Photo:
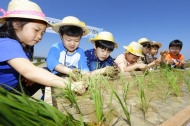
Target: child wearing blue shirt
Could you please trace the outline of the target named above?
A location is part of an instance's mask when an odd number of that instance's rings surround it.
[[[54,25],[52,28],[55,32],[58,32],[62,41],[61,43],[57,43],[52,46],[48,54],[46,61],[48,69],[55,74],[66,74],[68,75],[72,73],[74,68],[81,70],[83,74],[84,73],[89,72],[89,67],[88,69],[87,63],[83,49],[82,50],[79,46],[80,42],[82,36],[86,35],[89,33],[89,29],[86,27],[85,23],[80,21],[78,18],[72,16],[68,16],[64,18],[63,18],[62,22],[55,24]]]
[[[115,49],[113,48],[118,48],[118,46],[114,39],[113,35],[109,32],[105,31],[101,31],[97,36],[94,37],[96,38],[91,38],[90,40],[94,45],[94,49],[86,50],[85,53],[87,61],[87,65],[88,65],[90,71],[93,71],[98,69],[105,68],[107,66],[113,66],[114,62],[114,61],[110,55],[110,53]]]

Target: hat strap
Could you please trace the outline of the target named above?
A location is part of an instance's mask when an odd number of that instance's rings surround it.
[[[0,8],[0,12],[4,13],[3,14],[3,16],[0,16],[1,19],[3,17],[6,16],[7,13],[6,12],[4,9]]]

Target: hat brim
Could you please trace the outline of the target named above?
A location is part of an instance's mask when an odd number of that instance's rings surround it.
[[[160,49],[162,46],[163,45],[159,42],[152,42],[151,45],[158,45]]]
[[[13,16],[9,17],[6,17],[0,18],[0,24],[3,24],[1,25],[5,24],[7,18],[17,18],[30,19],[38,20],[43,21],[47,23],[47,27],[52,27],[52,24],[51,24],[45,20],[33,17],[20,17]]]
[[[92,38],[88,41],[91,41],[94,45],[95,41],[102,40],[108,41],[109,40],[97,38]],[[109,41],[110,42],[114,43],[114,48],[118,48],[118,47],[117,43],[113,41]]]
[[[136,56],[143,57],[145,56],[141,54],[135,54],[131,52],[129,52]],[[123,46],[123,49],[124,47],[127,51],[128,50],[128,46]],[[126,52],[125,51],[125,53],[126,53]]]
[[[89,29],[85,26],[85,27],[80,26],[82,25],[71,23],[63,23],[62,22],[54,24],[52,28],[55,32],[59,33],[59,31],[60,27],[69,25],[76,26],[82,28],[84,32],[83,35],[84,36],[90,33]]]

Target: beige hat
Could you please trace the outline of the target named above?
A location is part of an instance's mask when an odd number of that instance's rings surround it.
[[[138,43],[133,41],[134,42],[131,42],[128,46],[124,46],[122,47],[126,49],[126,52],[124,53],[128,53],[129,52],[137,56],[144,57],[143,53],[142,55],[143,46],[142,45]]]
[[[77,18],[73,16],[68,16],[64,18],[63,18],[61,22],[54,24],[52,28],[55,32],[59,33],[59,31],[60,27],[64,26],[69,25],[77,26],[83,29],[84,33],[83,32],[83,36],[88,35],[86,34],[90,33],[89,29],[87,27],[84,22],[81,21]]]
[[[151,45],[158,45],[160,49],[161,46],[162,48],[162,44],[159,42],[152,41]]]
[[[151,41],[146,38],[142,38],[138,40],[138,43],[141,44],[146,43],[150,43],[150,45],[152,41]]]
[[[98,40],[102,40],[109,41],[114,43],[114,48],[118,48],[118,46],[116,42],[115,43],[114,38],[112,34],[112,33],[105,31],[103,31],[101,32],[96,35],[95,36],[94,38],[90,38],[89,41],[91,41],[94,45],[94,42]]]
[[[35,3],[28,0],[11,0],[11,2],[9,3],[7,12],[0,8],[0,12],[4,13],[3,14],[3,16],[0,16],[0,24],[4,24],[7,18],[14,18],[12,17],[18,18],[22,18],[33,19],[45,21],[50,27],[52,25],[48,23],[45,18],[45,14],[44,14],[39,6]]]

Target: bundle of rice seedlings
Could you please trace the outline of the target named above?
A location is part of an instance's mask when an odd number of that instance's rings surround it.
[[[36,125],[47,126],[79,126],[84,125],[83,122],[78,121],[74,119],[72,115],[69,114],[67,115],[62,114],[62,113],[52,106],[48,104],[41,100],[37,100],[29,97],[23,94],[19,95],[16,95],[7,91],[2,88],[0,88],[0,125],[7,126],[29,126],[33,125],[38,126]]]

